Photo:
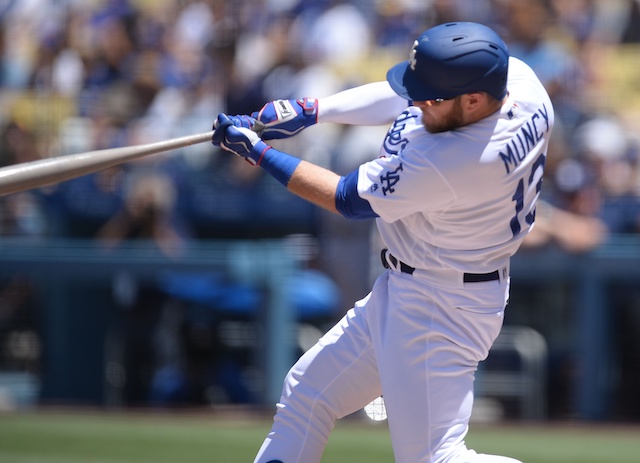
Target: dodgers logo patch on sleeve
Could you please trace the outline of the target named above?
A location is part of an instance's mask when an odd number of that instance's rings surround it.
[[[385,196],[389,193],[394,193],[395,191],[394,186],[399,182],[400,178],[399,172],[403,171],[403,166],[401,162],[396,169],[391,171],[387,171],[385,174],[380,176],[382,191]]]

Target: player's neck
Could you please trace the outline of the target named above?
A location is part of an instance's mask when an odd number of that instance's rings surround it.
[[[480,101],[474,102],[472,101],[467,107],[467,118],[466,125],[472,124],[492,115],[498,111],[506,101],[508,97],[508,93],[502,100],[498,100],[491,98],[485,93]]]

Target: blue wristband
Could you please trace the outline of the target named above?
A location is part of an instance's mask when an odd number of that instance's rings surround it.
[[[279,182],[287,187],[290,180],[295,170],[301,161],[300,159],[283,152],[277,150],[263,143],[265,145],[263,149],[260,150],[261,154],[256,163],[260,166]],[[257,149],[260,143],[256,144]]]

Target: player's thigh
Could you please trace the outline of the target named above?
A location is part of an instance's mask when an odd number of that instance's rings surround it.
[[[288,374],[284,384],[283,401],[293,403],[304,401],[303,406],[312,407],[324,407],[335,419],[356,412],[382,393],[376,363],[371,343],[365,309],[368,297],[357,303],[346,315],[297,361]]]
[[[389,426],[398,463],[424,461],[430,455],[440,461],[448,461],[459,452],[464,452],[463,440],[472,409],[474,377],[478,362],[485,356],[502,323],[500,297],[490,294],[473,307],[456,307],[455,303],[465,298],[453,297],[437,288],[430,288],[400,274],[393,274],[389,286],[390,300],[398,302],[380,319],[380,336],[375,340],[378,350],[378,361],[389,419]]]

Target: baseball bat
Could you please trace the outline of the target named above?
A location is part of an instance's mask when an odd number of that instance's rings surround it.
[[[172,150],[211,140],[214,131],[191,135],[154,143],[99,150],[27,162],[0,168],[0,196],[46,186],[99,171],[110,167],[156,153]]]

